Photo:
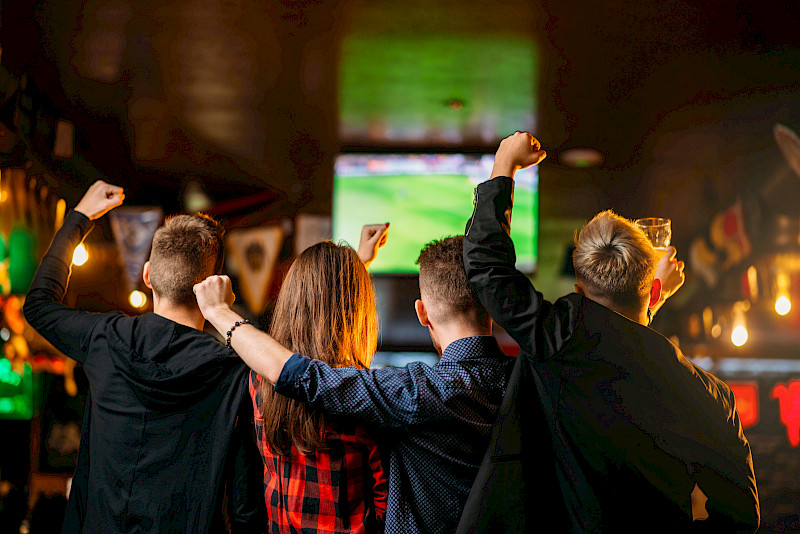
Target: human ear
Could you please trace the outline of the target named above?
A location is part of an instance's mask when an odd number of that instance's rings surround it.
[[[661,297],[661,288],[662,290],[661,279],[655,278],[652,286],[650,295],[650,299],[648,307],[652,308],[658,303]]]
[[[152,289],[152,285],[150,281],[150,263],[149,261],[144,264],[144,265],[142,277],[145,284],[148,288]]]
[[[428,327],[432,326],[428,318],[427,311],[423,302],[420,298],[415,301],[415,310],[419,321],[422,326]]]

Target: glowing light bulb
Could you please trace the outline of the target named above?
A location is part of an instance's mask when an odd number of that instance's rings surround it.
[[[744,326],[738,326],[731,332],[731,340],[734,345],[738,347],[743,346],[747,342],[748,338],[748,332]]]
[[[790,300],[787,296],[783,295],[776,300],[775,305],[775,309],[776,313],[782,316],[787,315],[791,310],[792,305]]]
[[[89,258],[88,252],[83,244],[79,244],[75,249],[73,254],[72,263],[77,266],[81,266],[87,262]]]
[[[140,308],[144,306],[147,302],[147,296],[142,292],[138,290],[135,290],[130,293],[129,297],[129,301],[131,305],[135,308]]]

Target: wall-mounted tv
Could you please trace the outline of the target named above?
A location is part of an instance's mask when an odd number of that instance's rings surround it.
[[[336,157],[333,190],[332,231],[334,242],[342,240],[357,248],[362,224],[391,222],[389,241],[369,269],[375,274],[407,274],[419,272],[415,262],[422,247],[430,241],[449,235],[462,235],[473,210],[473,191],[476,185],[490,178],[494,154],[437,154],[401,153],[385,154],[345,153]],[[515,179],[514,208],[512,222],[512,236],[515,246],[518,270],[530,273],[536,269],[538,237],[538,175],[534,167],[517,173]]]

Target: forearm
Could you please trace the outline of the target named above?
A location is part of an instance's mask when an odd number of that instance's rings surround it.
[[[261,376],[274,384],[277,381],[283,367],[293,352],[284,347],[268,334],[249,324],[244,324],[235,328],[231,334],[231,346],[247,365]],[[224,335],[238,322],[242,322],[243,318],[227,306],[218,306],[211,312],[207,314],[206,318],[218,332]]]
[[[81,340],[97,319],[97,315],[73,310],[61,304],[67,290],[70,275],[72,254],[76,246],[82,242],[93,226],[87,217],[73,210],[66,218],[61,228],[55,236],[37,271],[27,294],[23,310],[26,320],[41,335],[56,346],[59,350],[72,357],[76,357]]]
[[[439,413],[438,395],[426,393],[429,389],[425,375],[426,369],[420,364],[412,364],[403,368],[359,369],[351,367],[333,368],[323,362],[294,355],[284,369],[275,385],[276,392],[304,403],[327,414],[347,417],[373,428],[402,428],[419,423],[420,416],[436,417]],[[429,396],[427,401],[422,397]]]
[[[84,215],[75,211],[71,211],[66,218],[62,226],[54,237],[35,275],[28,292],[28,301],[32,295],[34,300],[39,299],[61,302],[66,292],[71,271],[72,257],[74,250],[84,239],[93,228],[93,223]]]
[[[530,336],[533,331],[533,323],[540,308],[542,299],[525,276],[514,267],[516,258],[513,243],[509,235],[512,204],[513,183],[509,178],[501,177],[480,184],[476,190],[476,208],[472,219],[467,223],[464,245],[464,264],[467,277],[474,292],[494,320],[509,332],[524,349],[530,348]]]

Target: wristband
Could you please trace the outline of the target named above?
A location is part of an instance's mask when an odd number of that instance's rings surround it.
[[[234,330],[239,326],[246,324],[252,324],[248,319],[244,319],[241,321],[236,321],[232,327],[227,331],[226,336],[226,346],[231,348],[231,337]]]

